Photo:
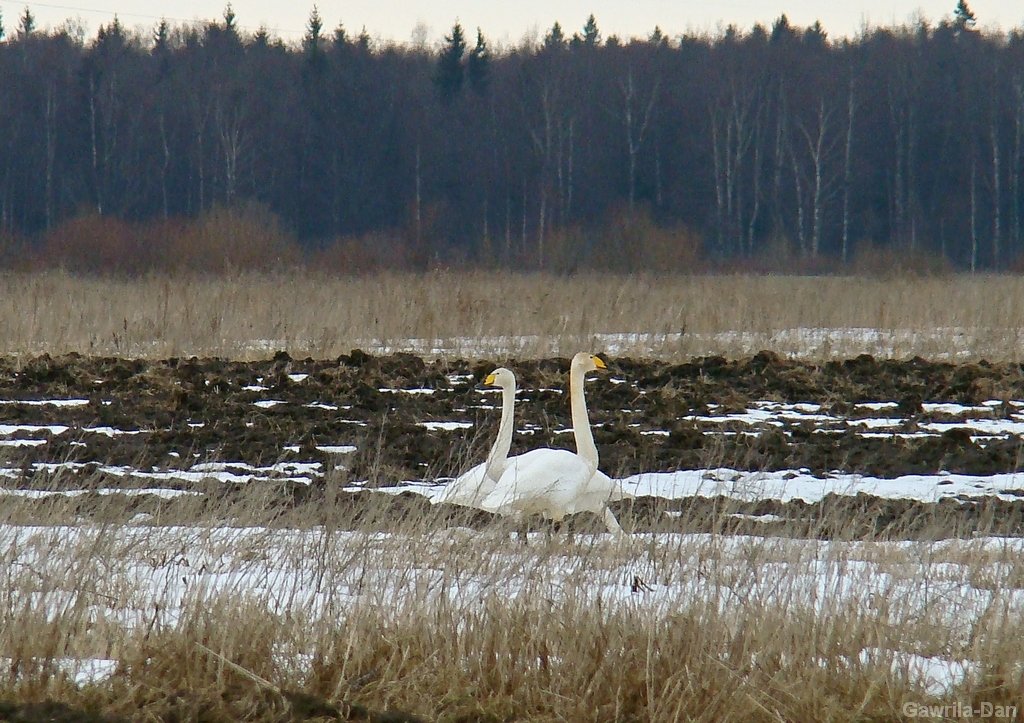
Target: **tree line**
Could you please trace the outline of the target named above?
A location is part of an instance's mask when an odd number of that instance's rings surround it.
[[[314,7],[302,42],[287,44],[263,30],[243,34],[230,4],[218,20],[183,26],[160,22],[149,36],[128,30],[115,18],[88,40],[71,25],[40,32],[28,8],[8,31],[0,18],[0,233],[34,239],[85,213],[131,223],[192,218],[223,208],[269,212],[309,250],[344,240],[351,245],[400,244],[412,258],[567,268],[583,258],[611,264],[635,254],[634,243],[660,247],[644,263],[700,257],[728,262],[776,256],[827,268],[875,249],[900,257],[934,257],[968,269],[1016,267],[1024,250],[1024,30],[983,34],[965,0],[940,23],[865,29],[855,38],[832,40],[820,23],[800,29],[781,16],[772,25],[671,38],[656,28],[642,40],[603,35],[593,15],[574,33],[556,23],[539,38],[496,50],[482,33],[454,25],[438,49],[422,43],[381,43],[338,25],[330,31]]]

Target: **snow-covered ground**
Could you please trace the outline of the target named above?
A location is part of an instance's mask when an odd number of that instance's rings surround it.
[[[885,499],[902,499],[935,502],[944,498],[991,497],[1007,500],[1017,500],[1024,496],[1024,473],[985,475],[940,474],[934,475],[917,474],[886,478],[846,473],[834,473],[828,476],[816,476],[805,470],[788,470],[768,472],[748,472],[725,468],[714,468],[633,475],[620,480],[623,490],[637,497],[653,497],[668,500],[682,500],[694,497],[722,497],[743,501],[774,500],[785,502],[800,500],[810,503],[818,502],[830,494],[849,496],[866,494]],[[378,492],[390,493],[413,492],[432,498],[440,495],[444,486],[422,481],[407,481],[393,487],[379,488]],[[347,486],[346,491],[357,491],[365,488],[360,483]]]

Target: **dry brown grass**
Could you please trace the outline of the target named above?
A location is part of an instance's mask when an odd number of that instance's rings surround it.
[[[24,702],[51,699],[137,720],[302,720],[310,705],[401,710],[432,720],[883,721],[903,719],[903,705],[965,702],[1022,705],[1021,607],[1024,560],[1018,544],[982,540],[917,543],[842,543],[723,535],[533,538],[526,547],[511,541],[507,530],[437,530],[416,519],[381,530],[339,531],[329,524],[290,529],[217,527],[216,518],[262,520],[264,509],[215,508],[194,527],[156,527],[89,524],[63,528],[64,512],[36,527],[2,527],[0,698]],[[917,666],[927,658],[969,662],[972,671],[943,692],[928,691]],[[76,686],[61,669],[61,660],[92,658],[118,661],[114,675],[91,685]]]
[[[568,277],[490,272],[391,273],[341,279],[296,271],[221,277],[163,276],[133,280],[77,277],[58,272],[1,275],[0,354],[81,353],[159,358],[177,355],[212,355],[253,359],[283,348],[294,356],[331,357],[357,347],[374,350],[405,349],[424,354],[546,356],[590,348],[611,353],[671,358],[708,354],[739,356],[766,349],[813,359],[845,357],[864,352],[883,356],[1005,360],[1021,359],[1020,329],[1024,306],[1024,279],[1015,276],[915,278],[579,275]]]

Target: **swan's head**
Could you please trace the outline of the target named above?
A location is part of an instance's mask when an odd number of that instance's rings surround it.
[[[575,355],[572,361],[572,365],[580,369],[585,372],[600,370],[606,370],[608,365],[598,356],[585,352],[580,352]]]
[[[501,366],[488,374],[483,381],[483,385],[488,386],[503,387],[510,387],[514,388],[516,381],[514,373],[510,370]]]

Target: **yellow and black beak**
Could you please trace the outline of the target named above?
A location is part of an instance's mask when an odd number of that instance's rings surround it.
[[[594,361],[596,368],[603,370],[607,370],[607,366],[605,362],[599,357],[596,355],[592,357]]]
[[[492,386],[496,384],[496,375],[492,372],[486,376],[482,383],[483,385],[488,386]]]

